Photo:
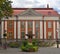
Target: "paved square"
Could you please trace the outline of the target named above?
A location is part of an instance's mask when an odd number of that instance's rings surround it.
[[[5,50],[4,49],[0,49],[0,54],[60,54],[60,48],[38,48],[40,49],[36,52],[21,52],[19,48],[9,48]]]

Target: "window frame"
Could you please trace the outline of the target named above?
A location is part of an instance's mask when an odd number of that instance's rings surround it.
[[[48,28],[52,28],[52,22],[50,21],[48,21]]]
[[[11,22],[10,20],[8,23],[8,28],[12,28],[13,24],[12,20]]]
[[[33,26],[33,21],[28,21],[28,28],[32,28]]]

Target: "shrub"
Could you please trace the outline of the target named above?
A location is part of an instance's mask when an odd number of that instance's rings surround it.
[[[23,42],[20,48],[21,48],[22,51],[30,52],[34,52],[38,50],[38,47],[35,41],[32,40],[31,44],[30,42],[27,41],[29,40],[25,41],[27,40],[23,41]]]
[[[43,47],[49,47],[54,45],[54,42],[50,42],[40,41],[39,43],[40,45],[38,46]]]
[[[19,43],[15,42],[12,42],[8,44],[8,46],[14,48],[18,48],[19,47]]]
[[[33,38],[32,43],[34,46],[38,46],[38,42],[35,38],[34,40]]]

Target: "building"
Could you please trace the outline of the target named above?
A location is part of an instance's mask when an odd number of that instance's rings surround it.
[[[2,21],[2,31],[1,35],[3,39],[3,34],[5,31],[6,29],[7,35],[7,39],[24,39],[25,38],[25,34],[28,34],[28,32],[32,32],[35,36],[37,39],[49,39],[50,38],[55,39],[60,38],[59,35],[59,31],[57,31],[59,28],[59,20],[58,22],[59,18],[59,14],[52,8],[48,8],[50,7],[48,5],[47,8],[13,8],[13,16],[8,18],[8,19],[3,18]]]

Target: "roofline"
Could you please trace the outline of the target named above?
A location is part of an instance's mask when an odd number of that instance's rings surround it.
[[[33,8],[31,9],[38,10],[53,10],[53,8]],[[12,8],[15,10],[26,10],[30,8],[28,8]]]

